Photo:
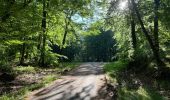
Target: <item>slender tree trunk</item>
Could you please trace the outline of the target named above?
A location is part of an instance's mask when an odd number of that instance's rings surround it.
[[[134,19],[131,19],[131,33],[132,41],[133,49],[135,50],[137,46],[137,42],[136,38],[135,27],[136,25]]]
[[[143,32],[145,35],[145,36],[147,39],[152,50],[154,57],[155,55],[156,62],[159,67],[161,67],[163,63],[160,58],[159,53],[156,49],[153,41],[147,31],[142,20],[139,12],[135,2],[133,1],[135,0],[131,0],[133,7],[133,8],[135,11],[140,24]]]
[[[47,16],[46,7],[46,0],[43,0],[43,13],[42,17],[43,15],[42,22],[42,45],[41,49],[40,62],[40,66],[44,66],[45,62],[45,59],[44,61],[45,57],[45,46],[46,42],[45,44],[46,40],[46,14]]]
[[[159,42],[158,35],[159,37],[158,32],[159,32],[158,27],[158,12],[159,4],[160,0],[154,0],[154,15],[155,13],[154,20],[154,38],[156,51],[158,52],[158,56],[157,54],[158,58],[160,56],[159,53]]]
[[[26,45],[24,42],[22,45],[21,56],[20,61],[20,65],[23,65],[24,63],[24,58]]]
[[[137,41],[135,29],[136,28],[135,19],[135,12],[133,8],[133,6],[130,0],[128,0],[128,4],[130,16],[131,32],[131,38],[133,49],[136,50],[137,45]]]
[[[130,10],[131,14],[131,33],[132,41],[133,49],[136,50],[137,44],[136,34],[135,30],[136,26],[135,21],[135,13],[131,3],[130,2],[131,8],[130,6],[131,12]]]
[[[38,51],[41,47],[42,35],[42,33],[39,33],[38,39],[38,43],[37,47]]]
[[[62,44],[62,49],[65,44],[66,40],[66,39],[68,32],[68,27],[70,23],[72,14],[72,11],[71,13],[68,18],[68,14],[65,20],[65,30],[63,39]]]
[[[66,38],[68,31],[68,23],[69,22],[65,21],[66,23],[64,35],[62,43],[62,49],[65,44]]]
[[[65,20],[65,29],[63,38],[62,43],[62,45],[59,52],[61,54],[63,54],[63,48],[66,42],[66,40],[68,32],[68,26],[70,25],[71,17],[73,13],[72,11],[69,16],[67,13]],[[62,57],[61,60],[63,60]]]

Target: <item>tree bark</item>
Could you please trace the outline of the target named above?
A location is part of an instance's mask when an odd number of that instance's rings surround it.
[[[20,65],[23,65],[24,63],[24,58],[26,45],[24,42],[22,45],[21,56],[20,61]]]
[[[64,35],[62,43],[62,49],[65,44],[66,38],[68,32],[68,28],[69,22],[68,23],[66,18],[65,20],[65,24],[66,22]]]
[[[43,16],[42,21],[42,45],[41,49],[40,62],[40,66],[44,66],[45,64],[45,59],[44,61],[45,57],[45,46],[46,42],[45,44],[46,40],[46,14],[47,16],[46,7],[46,0],[43,0],[43,13],[42,18]]]
[[[137,46],[137,42],[136,38],[135,27],[136,25],[134,19],[132,17],[131,22],[131,33],[132,41],[133,49],[135,50]]]
[[[159,2],[160,2],[160,0],[154,0],[154,41],[155,41],[155,48],[156,48],[157,52],[159,52],[159,39],[158,39],[159,35],[158,35],[159,29],[158,29],[159,26],[158,26],[158,8],[159,8]],[[158,56],[160,56],[158,55]],[[159,53],[158,53],[159,54]]]
[[[153,41],[147,31],[142,20],[139,12],[135,2],[133,1],[135,0],[131,0],[133,6],[133,10],[134,9],[140,24],[143,32],[148,41],[154,56],[156,60],[156,62],[158,66],[158,67],[162,67],[163,62],[161,60],[159,54],[159,52],[157,51]]]
[[[65,44],[66,40],[66,39],[68,32],[68,27],[70,23],[72,14],[74,13],[72,12],[71,11],[70,15],[66,15],[65,24],[65,30],[63,39],[62,44],[62,49]]]
[[[130,16],[131,30],[131,36],[133,49],[136,50],[137,45],[137,41],[135,29],[136,28],[135,19],[135,11],[134,11],[132,3],[131,4],[130,0],[128,0],[128,3],[130,12]]]

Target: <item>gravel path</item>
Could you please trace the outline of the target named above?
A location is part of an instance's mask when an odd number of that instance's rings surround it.
[[[89,62],[91,63],[85,63],[81,65],[74,70],[70,72],[66,75],[55,81],[54,83],[47,87],[33,92],[27,97],[27,100],[109,100],[109,97],[107,96],[105,74],[104,76],[103,69],[103,63]]]

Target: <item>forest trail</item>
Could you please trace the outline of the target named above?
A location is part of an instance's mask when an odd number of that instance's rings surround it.
[[[57,80],[51,85],[47,87],[31,93],[27,98],[26,100],[108,100],[107,96],[105,75],[104,75],[103,71],[103,67],[104,63],[90,62],[88,63],[84,63],[64,76]]]

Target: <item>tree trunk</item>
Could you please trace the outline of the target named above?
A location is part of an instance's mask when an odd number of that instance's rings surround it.
[[[148,41],[151,48],[154,56],[156,60],[156,62],[159,68],[160,67],[161,67],[163,63],[160,58],[159,53],[156,49],[155,45],[154,45],[153,41],[147,31],[141,18],[140,14],[138,10],[135,2],[133,1],[135,0],[131,0],[133,7],[133,8],[135,11],[140,24],[143,32]]]
[[[158,52],[158,56],[157,54],[158,58],[160,56],[159,53],[159,42],[158,35],[159,37],[158,33],[159,29],[158,31],[158,12],[159,4],[160,0],[154,0],[154,15],[155,13],[154,20],[154,38],[156,51]]]
[[[130,16],[131,20],[131,31],[132,45],[134,50],[136,50],[137,44],[136,34],[135,30],[136,26],[135,21],[135,11],[134,11],[132,3],[128,0],[129,4],[130,14],[131,18]]]
[[[66,15],[65,22],[65,30],[62,42],[62,45],[59,52],[61,54],[63,54],[63,48],[66,42],[66,40],[68,32],[68,26],[70,25],[71,17],[73,13],[71,10],[71,13]],[[62,57],[61,60],[63,60]]]
[[[131,33],[132,41],[133,49],[135,50],[137,46],[137,42],[136,38],[135,27],[136,25],[133,18],[131,21]]]
[[[42,45],[41,49],[40,62],[40,66],[44,66],[45,62],[44,58],[45,60],[45,46],[46,42],[45,44],[46,40],[46,14],[47,16],[46,7],[46,0],[43,0],[43,12],[42,25]]]
[[[23,65],[24,63],[24,58],[26,45],[24,42],[22,45],[21,56],[20,61],[20,65]]]
[[[65,30],[63,39],[62,44],[62,49],[65,44],[66,38],[68,31],[68,23],[66,22]]]
[[[72,12],[71,13],[68,18],[68,14],[66,17],[65,22],[65,30],[63,39],[62,44],[62,49],[65,44],[66,40],[66,39],[68,32],[68,25],[69,25],[71,20]]]

